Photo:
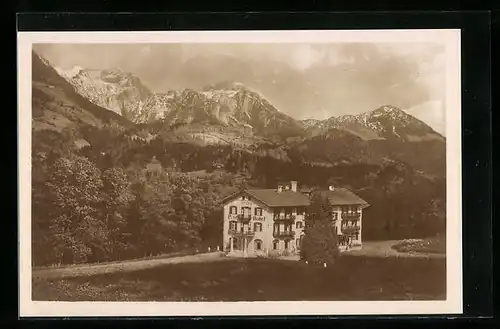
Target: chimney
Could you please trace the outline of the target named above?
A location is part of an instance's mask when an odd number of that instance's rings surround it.
[[[278,185],[277,190],[278,193],[281,193],[283,189],[282,185]]]
[[[291,189],[293,192],[297,192],[297,181],[291,181]]]
[[[329,188],[330,191],[334,191],[334,186],[332,185],[330,185]]]

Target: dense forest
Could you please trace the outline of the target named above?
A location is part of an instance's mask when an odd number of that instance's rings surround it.
[[[222,238],[222,212],[217,200],[245,186],[274,187],[278,180],[299,180],[300,185],[323,188],[330,184],[349,188],[369,202],[371,206],[365,210],[363,227],[364,239],[390,239],[427,236],[445,231],[445,179],[425,177],[404,162],[387,161],[382,164],[342,164],[327,166],[304,162],[302,151],[295,149],[285,150],[271,146],[242,150],[226,145],[201,145],[171,138],[169,134],[160,134],[149,140],[132,138],[127,130],[110,126],[99,128],[88,126],[78,130],[65,129],[60,132],[45,130],[33,131],[33,265],[63,264],[127,259],[178,251],[203,245],[217,246]],[[164,168],[155,177],[150,177],[144,169],[154,156]],[[74,142],[84,138],[90,145],[78,148]]]

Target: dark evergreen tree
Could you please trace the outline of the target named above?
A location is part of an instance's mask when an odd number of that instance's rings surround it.
[[[301,259],[310,263],[319,265],[325,263],[329,265],[333,265],[339,253],[338,246],[338,238],[332,225],[331,206],[327,198],[318,193],[314,193],[312,197],[311,203],[306,213],[304,235],[301,245],[300,253]]]

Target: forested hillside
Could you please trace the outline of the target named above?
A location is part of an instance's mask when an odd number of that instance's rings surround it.
[[[238,120],[258,126],[258,118],[263,117],[262,126],[246,136],[238,137],[238,127],[226,126],[219,120],[187,123],[160,121],[137,125],[116,113],[103,108],[83,97],[45,61],[34,54],[33,61],[32,210],[33,265],[64,264],[127,259],[178,251],[203,245],[217,246],[222,240],[222,208],[217,201],[245,186],[274,188],[279,180],[298,180],[301,186],[325,188],[329,184],[349,188],[370,203],[363,216],[363,239],[394,239],[434,235],[445,231],[445,208],[444,142],[438,139],[417,141],[388,136],[389,127],[382,130],[386,139],[368,139],[350,132],[351,126],[330,127],[322,133],[312,136],[290,117],[284,116],[268,103],[251,94],[254,103],[250,107],[245,99],[235,109]],[[155,156],[163,168],[153,176],[145,169]],[[186,104],[203,113],[202,101]],[[184,107],[177,103],[175,110],[176,116],[182,116]],[[403,135],[405,125],[398,125],[397,135]],[[402,115],[392,109],[383,116]],[[217,142],[207,142],[208,135],[218,137]],[[411,139],[418,134],[413,127]],[[215,109],[218,104],[210,103],[211,109]]]

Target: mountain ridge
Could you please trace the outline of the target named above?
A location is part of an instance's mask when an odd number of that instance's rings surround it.
[[[81,80],[71,84],[67,77],[63,79],[75,90],[82,90],[82,86],[94,83],[86,77],[95,77],[97,87],[105,86],[93,100],[98,103],[104,103],[99,98],[109,99],[106,95],[106,91],[119,91],[111,94],[110,99],[118,95],[131,95],[129,105],[135,103],[136,109],[128,112],[136,123],[131,123],[135,132],[128,132],[132,137],[147,136],[147,140],[162,138],[168,141],[196,143],[202,145],[219,144],[246,149],[250,152],[261,152],[262,148],[271,149],[273,153],[284,154],[282,158],[294,157],[300,161],[325,165],[344,163],[369,163],[380,164],[386,159],[397,159],[407,161],[418,168],[429,169],[439,173],[443,172],[445,138],[434,131],[431,127],[397,107],[386,105],[358,115],[347,115],[320,120],[297,120],[279,110],[257,91],[233,80],[226,80],[197,89],[172,90],[162,94],[152,93],[147,90],[142,94],[137,90],[124,93],[126,89],[141,89],[142,82],[132,74],[114,70],[87,70],[78,68],[65,75]],[[84,90],[91,93],[96,90],[92,85]],[[118,117],[125,118],[114,111],[107,111]],[[86,99],[95,106],[89,95]],[[113,86],[124,87],[115,89]]]
[[[147,98],[153,94],[149,88],[145,86],[138,77],[129,72],[125,72],[117,68],[104,70],[92,69],[87,69],[80,67],[75,67],[68,71],[56,69],[80,94],[88,99],[95,104],[108,109],[129,119],[134,121],[137,109]]]
[[[408,141],[414,141],[438,139],[445,139],[442,135],[433,130],[429,125],[401,109],[391,105],[383,105],[376,109],[356,115],[333,116],[324,120],[309,119],[298,120],[287,114],[278,110],[258,91],[234,80],[228,80],[220,81],[196,90],[187,88],[180,90],[171,90],[164,93],[153,93],[143,85],[139,78],[128,72],[124,72],[117,69],[107,70],[100,70],[100,76],[95,78],[97,87],[92,85],[93,81],[88,79],[84,81],[82,72],[98,72],[99,70],[87,70],[79,67],[70,74],[64,74],[80,93],[95,103],[123,115],[137,123],[150,123],[156,120],[165,120],[171,125],[181,121],[190,123],[194,121],[214,119],[225,125],[239,125],[248,128],[256,124],[255,120],[249,120],[242,115],[248,115],[248,111],[241,111],[232,116],[230,112],[235,110],[229,108],[238,106],[239,98],[246,91],[251,100],[259,100],[262,106],[267,107],[274,113],[280,112],[279,119],[286,121],[296,129],[299,126],[313,135],[326,132],[329,128],[336,128],[349,131],[365,139],[381,139],[399,137]],[[116,89],[108,88],[103,91],[98,90],[104,73],[115,72],[117,76],[125,77],[114,82],[125,86]],[[192,106],[208,108],[208,113],[203,114],[201,110],[196,110]],[[181,106],[190,110],[191,114],[181,113]],[[110,86],[110,81],[106,81],[106,86]],[[138,91],[129,91],[135,87]],[[384,126],[380,119],[386,121]],[[124,79],[128,83],[121,83]]]
[[[223,81],[213,85],[206,86],[200,90],[186,88],[182,90],[173,90],[163,93],[153,93],[148,89],[144,88],[139,78],[130,73],[113,70],[88,70],[80,68],[69,73],[63,73],[64,77],[85,97],[97,105],[108,108],[119,114],[124,115],[135,123],[144,124],[162,121],[169,125],[181,123],[194,123],[207,122],[232,127],[238,127],[244,130],[263,135],[272,134],[275,129],[301,130],[301,126],[295,119],[277,109],[259,92],[240,83],[229,81]],[[113,81],[105,80],[103,76],[111,71],[118,77]]]
[[[316,129],[316,134],[327,131],[332,128],[346,130],[366,140],[394,138],[396,137],[406,141],[439,140],[445,141],[445,137],[440,134],[427,124],[403,110],[397,107],[390,105],[383,105],[375,109],[356,115],[351,115],[333,116],[324,120],[307,119],[301,121],[305,129],[314,132]]]
[[[119,126],[123,128],[129,128],[134,124],[122,116],[95,104],[79,93],[65,78],[60,75],[50,62],[33,51],[32,54],[32,112],[35,130],[42,129],[60,130],[67,127],[76,128],[86,125],[92,125],[97,127],[101,127],[105,125],[112,125]]]

